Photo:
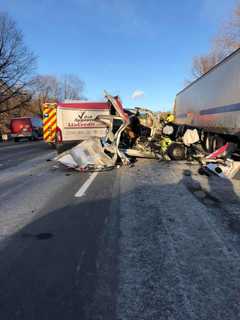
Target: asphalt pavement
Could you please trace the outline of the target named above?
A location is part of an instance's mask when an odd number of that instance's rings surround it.
[[[93,184],[80,196],[75,196],[89,180],[91,173],[81,173],[61,167],[51,160],[56,156],[56,152],[42,142],[30,143],[4,145],[0,147],[0,162],[6,165],[0,169],[0,312],[0,319],[83,319],[90,317],[97,280],[99,265],[99,247],[102,240],[103,230],[110,216],[114,210],[112,206],[113,201],[118,195],[115,190],[115,183],[116,171],[107,172],[97,175]]]
[[[64,168],[54,161],[55,151],[42,142],[27,142],[20,144],[0,144],[0,319],[87,319],[91,320],[98,319],[174,319],[240,319],[239,297],[240,293],[240,212],[239,201],[240,187],[239,180],[228,181],[215,177],[210,178],[197,174],[198,166],[179,162],[162,162],[141,159],[131,168],[121,168],[101,173],[81,173]]]
[[[0,143],[0,170],[5,169],[9,169],[21,164],[25,161],[36,158],[40,156],[44,156],[44,154],[48,154],[51,150],[52,152],[54,148],[42,141],[35,141],[31,142],[25,141],[21,141],[16,143],[14,142],[4,143]]]

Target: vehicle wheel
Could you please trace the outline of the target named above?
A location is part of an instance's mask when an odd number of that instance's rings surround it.
[[[213,152],[213,144],[214,136],[210,133],[205,133],[203,140],[203,148],[204,148],[206,152],[210,153]]]
[[[177,143],[173,143],[168,147],[167,152],[167,153],[171,160],[185,160],[186,158],[186,148],[183,144]]]
[[[34,131],[32,137],[33,141],[38,141],[39,139],[39,135],[37,131]]]
[[[203,142],[203,146],[205,150],[206,151],[210,153],[211,153],[223,146],[226,142],[221,136],[210,134],[212,133],[205,133],[205,134]]]
[[[225,142],[226,144],[225,138],[224,140],[221,136],[215,135],[213,138],[213,151],[214,151],[218,149],[223,146],[224,146]]]
[[[19,142],[19,138],[14,138],[14,140],[15,142]]]

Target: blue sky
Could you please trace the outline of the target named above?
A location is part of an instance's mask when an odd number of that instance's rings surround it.
[[[38,73],[60,75],[66,73],[75,73],[86,82],[85,95],[91,100],[101,100],[104,88],[112,94],[119,94],[124,104],[129,107],[140,105],[157,110],[168,110],[172,108],[175,95],[184,85],[185,80],[191,78],[191,63],[193,56],[206,52],[211,44],[211,40],[217,33],[221,23],[231,15],[236,0],[99,0],[0,0],[0,10],[8,12],[22,30],[27,44],[38,56]],[[135,91],[135,99],[131,98]]]

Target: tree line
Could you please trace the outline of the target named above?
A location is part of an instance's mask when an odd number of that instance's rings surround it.
[[[230,54],[239,48],[240,48],[240,3],[237,3],[229,20],[224,23],[221,27],[217,36],[213,40],[211,48],[209,52],[203,55],[198,56],[193,58],[192,66],[192,70],[193,78],[196,79],[204,74]]]
[[[35,114],[42,114],[42,109],[41,107],[44,102],[51,101],[59,101],[65,99],[86,99],[83,94],[84,92],[84,83],[77,75],[71,74],[66,74],[62,76],[37,74],[37,60],[36,56],[25,44],[23,35],[12,18],[6,12],[0,12],[0,130],[4,131],[6,122],[13,116],[19,116]]]

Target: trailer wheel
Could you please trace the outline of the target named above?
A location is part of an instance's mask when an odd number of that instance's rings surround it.
[[[205,135],[203,141],[203,146],[206,151],[210,153],[211,153],[223,146],[225,144],[225,140],[220,136],[211,134],[212,133],[205,133]]]
[[[223,146],[226,142],[225,139],[220,136],[216,135],[214,135],[213,140],[213,151],[217,150],[218,149]]]
[[[205,133],[203,140],[203,146],[206,152],[210,153],[213,152],[213,144],[214,136],[210,133]]]

